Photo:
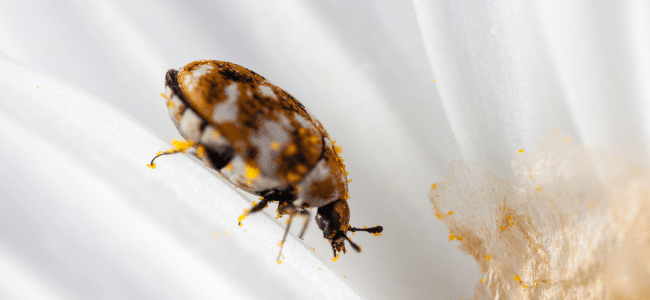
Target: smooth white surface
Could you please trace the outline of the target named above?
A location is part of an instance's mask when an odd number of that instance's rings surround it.
[[[499,176],[512,178],[509,169],[513,154],[519,149],[529,149],[555,130],[574,136],[583,144],[621,154],[645,166],[650,162],[648,144],[649,137],[650,87],[647,83],[650,58],[650,38],[649,7],[641,1],[602,1],[595,3],[583,1],[544,1],[522,2],[515,1],[459,2],[414,0],[423,39],[444,107],[464,158],[484,163]]]

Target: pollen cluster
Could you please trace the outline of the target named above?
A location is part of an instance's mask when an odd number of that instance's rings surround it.
[[[638,166],[620,158],[584,148],[572,138],[555,134],[534,149],[513,152],[512,170],[515,180],[511,181],[499,178],[482,164],[474,162],[453,162],[443,182],[439,182],[429,193],[437,215],[454,234],[449,235],[450,240],[463,235],[459,248],[473,256],[484,274],[484,279],[477,286],[477,297],[513,299],[640,299],[650,294],[650,227],[650,174]]]

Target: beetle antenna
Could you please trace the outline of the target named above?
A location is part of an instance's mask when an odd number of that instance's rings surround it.
[[[163,152],[153,157],[149,165],[153,166],[154,160],[161,156],[170,154],[174,154],[182,151],[173,150],[169,150],[164,152]]]
[[[293,216],[293,213],[290,213],[289,219],[287,225],[283,238],[283,239],[280,245],[280,251],[277,258],[278,262],[280,259],[281,253],[289,231]]]
[[[358,252],[362,251],[361,250],[359,246],[353,242],[346,236],[344,235],[345,238],[350,244],[353,248],[355,250]]]
[[[383,231],[383,227],[381,226],[374,226],[376,227],[366,228],[358,228],[352,227],[348,230],[352,232],[361,231],[365,231],[374,234],[380,233]]]

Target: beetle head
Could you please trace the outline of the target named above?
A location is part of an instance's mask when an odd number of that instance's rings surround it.
[[[354,228],[349,225],[349,217],[350,219],[349,208],[346,199],[340,199],[321,207],[319,207],[315,219],[319,227],[323,232],[324,238],[329,240],[333,250],[334,256],[335,258],[338,252],[346,252],[344,241],[347,240],[356,252],[361,251],[361,248],[347,237],[347,232],[366,231],[375,234],[380,234],[383,230],[383,226],[378,226],[370,228]]]

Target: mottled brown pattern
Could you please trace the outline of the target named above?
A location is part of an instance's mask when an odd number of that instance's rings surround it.
[[[257,159],[258,150],[251,142],[251,135],[257,133],[266,121],[280,122],[282,117],[287,119],[291,128],[290,135],[290,142],[279,149],[280,156],[275,162],[278,166],[276,174],[262,174],[266,176],[280,178],[288,183],[295,184],[315,165],[321,155],[322,149],[322,136],[328,136],[321,124],[310,116],[299,102],[288,93],[280,88],[268,82],[265,78],[250,70],[238,65],[221,61],[196,61],[179,70],[178,81],[182,91],[191,107],[229,140],[234,149],[248,164],[260,168]],[[235,104],[237,108],[237,116],[234,122],[219,122],[212,117],[216,106],[227,101],[228,95],[224,90],[234,82],[238,85],[239,96]],[[205,65],[212,65],[214,69],[201,76],[194,89],[190,91],[185,85],[184,76],[191,76],[191,72]],[[270,87],[278,99],[264,95],[258,91],[261,84]],[[296,115],[303,117],[312,125],[308,128],[295,119]]]

